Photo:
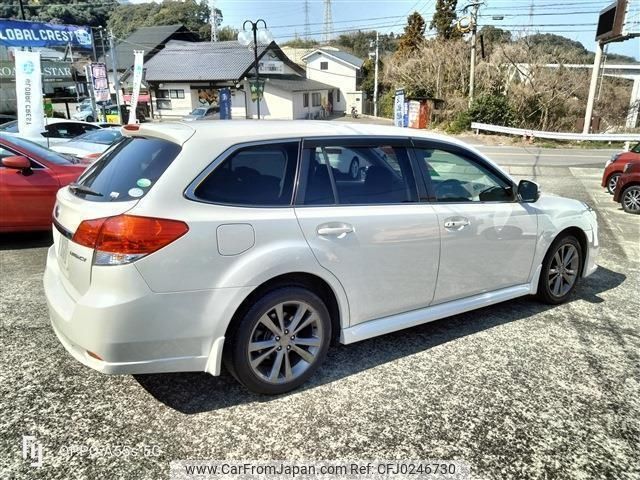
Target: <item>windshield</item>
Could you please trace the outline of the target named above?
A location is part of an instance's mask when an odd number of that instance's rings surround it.
[[[12,133],[18,133],[18,121],[11,121],[1,125],[0,126],[0,131],[2,131]]]
[[[206,109],[202,108],[196,108],[198,109],[194,109],[191,113],[191,115],[203,115],[206,113]]]
[[[102,202],[127,201],[140,199],[149,191],[173,161],[181,150],[180,146],[163,139],[139,137],[127,138],[111,147],[105,154],[82,174],[77,183],[93,190],[98,195],[83,193],[80,189],[72,192],[77,196],[91,201]]]
[[[72,142],[87,142],[101,144],[106,145],[110,145],[122,137],[119,129],[103,129],[89,132],[72,139]]]
[[[62,154],[53,151],[38,144],[20,137],[4,135],[0,134],[0,137],[9,144],[12,144],[36,155],[48,162],[59,165],[70,165],[74,163],[70,158]]]
[[[630,151],[636,153],[640,153],[640,142],[633,147],[632,147]]]

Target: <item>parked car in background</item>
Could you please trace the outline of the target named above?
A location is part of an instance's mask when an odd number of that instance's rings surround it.
[[[207,107],[199,107],[194,109],[190,114],[183,117],[183,121],[205,120],[210,119],[219,119],[219,106],[211,106]]]
[[[393,127],[302,121],[173,122],[124,126],[124,139],[86,170],[76,184],[58,192],[54,220],[54,245],[49,249],[44,284],[53,329],[68,352],[83,364],[105,373],[142,373],[202,370],[218,376],[223,360],[232,374],[252,391],[271,394],[282,393],[303,384],[323,362],[332,338],[348,344],[525,295],[536,294],[544,303],[557,304],[568,300],[580,279],[594,273],[599,247],[595,212],[581,201],[541,194],[533,181],[516,181],[478,151],[455,139]],[[360,180],[336,175],[325,151],[348,148],[369,166]]]
[[[94,161],[106,150],[113,144],[122,138],[120,127],[109,127],[89,132],[74,138],[68,142],[61,144],[52,146],[51,149],[57,152],[73,156],[80,160],[83,163],[90,163]]]
[[[17,120],[17,117],[13,115],[0,114],[0,125],[4,124],[8,122],[15,121]]]
[[[0,133],[0,232],[38,230],[47,230],[51,228],[51,219],[56,193],[59,188],[75,181],[85,168],[64,155],[52,151],[40,145],[18,137]]]
[[[100,126],[86,122],[54,118],[47,118],[45,121],[44,131],[39,134],[26,137],[21,135],[22,138],[26,138],[31,141],[47,147],[66,142],[78,136],[88,132],[100,129]],[[10,135],[18,135],[18,122],[14,121],[0,125],[0,132]]]
[[[640,162],[630,162],[625,165],[622,173],[619,178],[616,190],[614,194],[614,201],[621,203],[625,212],[636,214],[640,214]]]
[[[606,163],[602,179],[602,186],[607,188],[607,190],[610,194],[614,194],[619,179],[626,164],[630,162],[640,162],[640,142],[633,146],[629,151],[625,151],[614,154]]]

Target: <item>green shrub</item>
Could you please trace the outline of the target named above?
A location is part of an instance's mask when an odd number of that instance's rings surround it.
[[[388,90],[379,97],[379,104],[378,115],[382,117],[390,118],[394,118],[394,113],[395,91],[393,90]]]
[[[458,134],[470,129],[472,119],[471,118],[469,111],[462,111],[457,114],[453,121],[448,124],[445,129],[447,133],[454,134]]]
[[[486,94],[478,97],[474,100],[468,112],[471,121],[496,125],[507,126],[513,125],[515,116],[513,111],[507,99],[504,95],[496,94]]]

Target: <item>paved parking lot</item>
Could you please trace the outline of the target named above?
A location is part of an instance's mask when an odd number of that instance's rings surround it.
[[[0,237],[1,296],[0,445],[0,478],[166,478],[171,459],[458,459],[470,462],[474,478],[500,479],[543,478],[640,478],[640,299],[640,218],[624,214],[599,187],[601,168],[548,166],[518,161],[508,168],[516,176],[537,179],[544,191],[574,197],[589,203],[599,212],[601,250],[600,269],[582,284],[570,303],[552,308],[527,297],[349,346],[335,346],[318,375],[302,389],[276,399],[249,394],[227,374],[217,378],[197,373],[107,377],[82,366],[66,353],[49,326],[41,280],[49,235],[15,235]],[[22,457],[22,435],[33,435],[44,447],[43,467],[31,467]],[[508,164],[508,156],[495,156],[499,162]],[[123,447],[131,452],[129,457],[120,455]],[[93,455],[79,450],[95,447]]]

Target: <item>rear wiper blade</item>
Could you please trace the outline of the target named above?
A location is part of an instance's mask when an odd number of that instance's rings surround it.
[[[68,186],[71,190],[89,195],[98,196],[102,197],[104,195],[103,194],[94,190],[89,187],[76,183],[70,183]]]

